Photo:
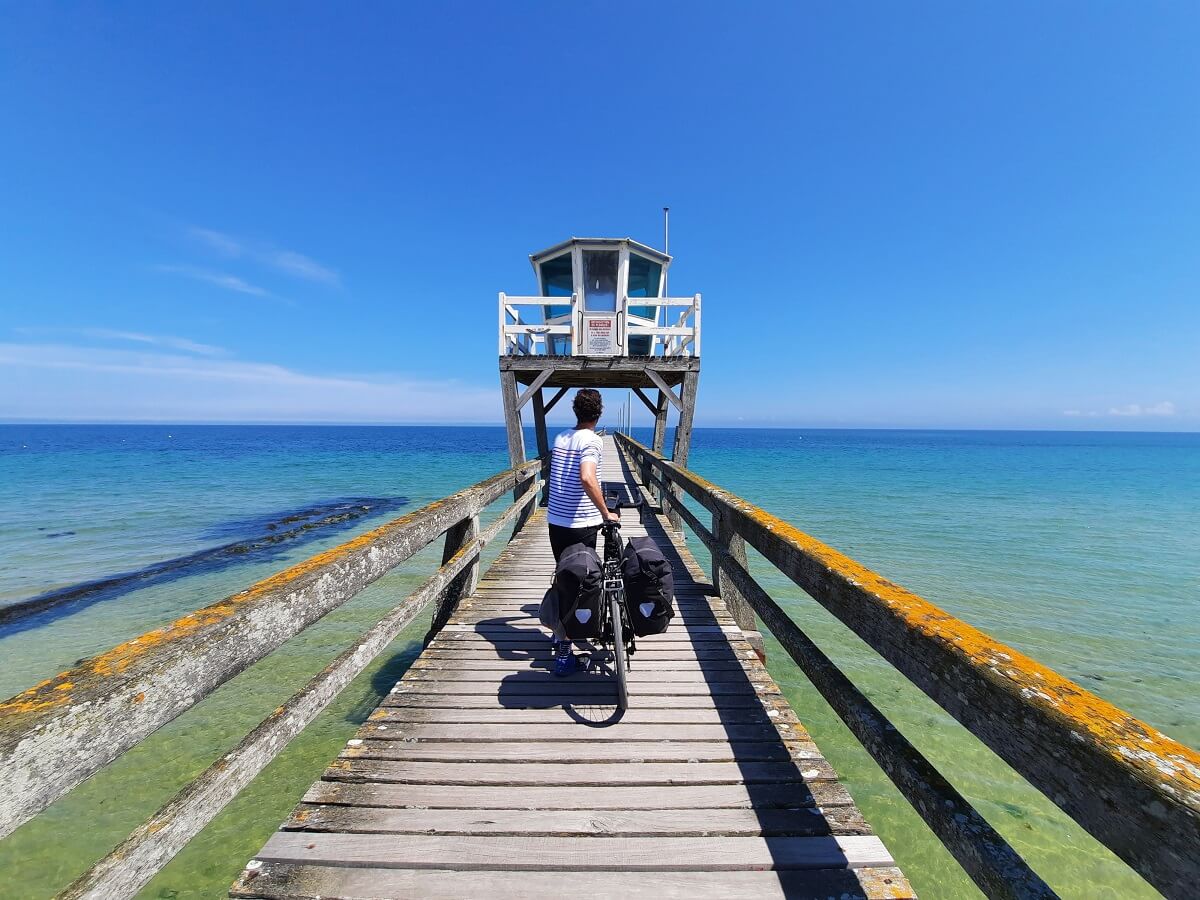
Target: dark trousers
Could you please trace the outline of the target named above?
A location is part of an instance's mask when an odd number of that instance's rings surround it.
[[[577,543],[582,543],[596,550],[597,536],[600,530],[600,525],[577,528],[571,528],[549,524],[549,535],[554,557],[557,562],[563,552],[567,547]]]

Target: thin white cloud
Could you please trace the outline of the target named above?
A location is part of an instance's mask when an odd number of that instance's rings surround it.
[[[155,335],[102,328],[88,328],[77,330],[80,334],[102,340],[122,341],[156,346],[204,356],[225,356],[229,352],[223,348],[197,342],[184,338],[162,335]]]
[[[225,256],[233,258],[239,256],[244,252],[240,243],[231,237],[215,230],[194,227],[189,229],[189,234],[197,240],[207,245],[212,249]]]
[[[121,420],[384,422],[496,422],[499,399],[494,389],[448,380],[424,380],[401,375],[331,375],[307,373],[275,364],[165,352],[41,343],[0,343],[0,366],[8,370],[0,382],[0,417],[94,421]]]
[[[261,297],[268,297],[272,296],[268,291],[237,276],[189,265],[158,265],[157,269],[162,272],[181,275],[199,281],[211,284],[230,291]]]
[[[1150,405],[1129,404],[1118,407],[1111,407],[1108,411],[1109,416],[1132,417],[1148,416],[1153,417],[1168,417],[1176,415],[1176,408],[1174,403],[1169,400]]]
[[[193,238],[217,253],[227,258],[244,258],[292,277],[336,287],[340,285],[340,276],[336,271],[303,254],[267,243],[247,241],[213,229],[193,227],[187,231]]]
[[[292,276],[333,286],[340,286],[340,279],[337,273],[301,254],[291,251],[269,251],[256,257],[262,262]]]

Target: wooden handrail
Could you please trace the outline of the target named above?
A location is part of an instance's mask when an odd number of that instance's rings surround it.
[[[223,684],[416,553],[458,523],[475,516],[504,493],[529,484],[542,466],[534,459],[388,523],[266,579],[248,589],[117,646],[0,704],[0,838]]]
[[[477,567],[482,550],[537,497],[537,490],[528,490],[480,534],[476,516],[468,520],[465,535],[447,531],[447,550],[455,548],[432,576],[255,728],[240,743],[182,789],[179,793],[135,830],[124,842],[92,867],[59,895],[59,900],[78,900],[133,896],[279,754],[283,749],[435,599],[446,600],[434,621],[434,631],[452,612],[456,602],[474,588],[454,592],[454,583]]]
[[[1001,643],[769,513],[669,461],[624,435],[616,439],[641,470],[685,492],[728,524],[733,531],[841,621],[1108,848],[1168,897],[1191,895],[1200,870],[1200,755],[1016,650]],[[665,489],[660,499],[682,517],[685,508]]]

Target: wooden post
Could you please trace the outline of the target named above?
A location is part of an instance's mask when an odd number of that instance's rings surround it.
[[[543,489],[540,503],[544,506],[548,503],[550,451],[548,440],[545,405],[542,390],[538,389],[532,397],[535,429],[538,454],[542,461],[542,467]]]
[[[665,392],[659,389],[657,398],[652,446],[655,453],[662,454],[665,446],[666,431],[669,407],[669,402]],[[655,499],[661,503],[661,493],[656,486],[652,486],[651,491]],[[650,484],[647,478],[645,483]]]
[[[515,467],[526,462],[521,415],[518,403],[518,385],[515,372],[511,370],[502,370],[500,374],[501,378],[501,389],[511,466]],[[532,505],[526,505],[514,524],[513,534],[518,533],[524,526],[532,513]],[[529,480],[519,483],[514,490],[514,500],[520,498],[528,489],[532,480],[532,475]]]
[[[680,406],[680,414],[675,433],[672,460],[678,466],[686,468],[689,452],[699,373],[695,371],[686,371],[681,387]],[[682,530],[682,522],[677,512],[673,508],[669,514],[669,520],[676,530]],[[673,504],[682,503],[682,491],[674,485],[671,490]]]
[[[669,405],[668,400],[664,392],[660,390],[658,394],[652,448],[655,453],[662,454],[665,446],[665,438]]]
[[[460,600],[473,594],[478,582],[479,572],[479,557],[477,556],[463,571],[456,576],[438,596],[432,618],[431,625],[424,642],[427,647],[453,614]],[[480,533],[479,516],[475,515],[458,523],[447,530],[441,564],[445,566],[460,550],[476,541]]]
[[[712,583],[735,619],[736,623],[761,660],[765,662],[765,648],[753,609],[743,594],[729,576],[725,568],[719,564],[719,555],[714,553],[712,557]],[[749,571],[745,540],[735,531],[730,518],[715,511],[712,515],[712,534],[721,547],[745,570]]]
[[[520,411],[517,405],[518,391],[516,373],[510,370],[502,370],[500,374],[501,378],[501,389],[507,436],[510,464],[514,467],[526,461]]]

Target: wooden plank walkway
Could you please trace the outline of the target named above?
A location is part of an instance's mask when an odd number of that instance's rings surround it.
[[[537,608],[554,570],[542,509],[482,578],[478,587],[245,870],[230,894],[240,898],[499,898],[568,893],[593,897],[912,897],[911,889],[740,632],[684,543],[648,510],[643,525],[626,512],[625,535],[651,534],[664,549],[676,570],[677,614],[667,634],[639,640],[630,675],[630,710],[619,713],[612,678],[602,664],[563,680],[552,676],[549,637],[537,621]],[[607,436],[603,480],[635,482]]]

